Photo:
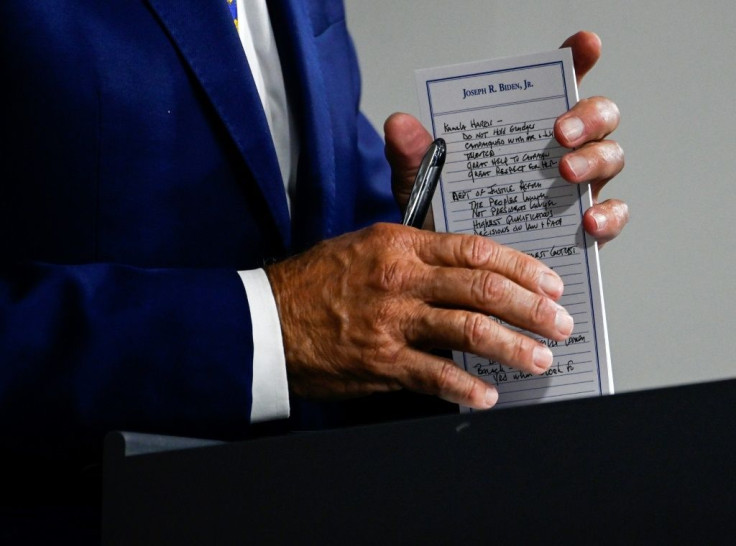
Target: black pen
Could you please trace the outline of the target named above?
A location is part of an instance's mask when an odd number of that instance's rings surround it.
[[[416,176],[402,223],[404,225],[421,228],[424,223],[438,181],[445,162],[446,152],[446,145],[444,139],[438,137],[429,147],[423,158]]]

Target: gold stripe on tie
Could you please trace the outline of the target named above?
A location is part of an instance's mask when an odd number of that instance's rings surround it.
[[[235,0],[227,0],[228,5],[230,9],[231,14],[233,18],[233,21],[236,27],[237,30],[238,26],[237,7],[237,4]]]

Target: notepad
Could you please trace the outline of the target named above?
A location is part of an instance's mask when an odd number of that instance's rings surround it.
[[[497,386],[500,395],[496,408],[607,394],[614,392],[597,245],[582,227],[583,212],[593,204],[588,184],[569,184],[559,174],[559,160],[568,151],[559,145],[553,135],[554,120],[577,102],[577,90],[571,53],[568,48],[537,54],[416,70],[422,120],[434,137],[446,140],[448,152],[443,173],[432,202],[436,230],[481,235],[515,248],[544,262],[559,274],[566,287],[560,302],[575,320],[575,328],[569,339],[559,342],[526,333],[552,349],[554,362],[544,375],[532,375],[470,353],[453,352],[454,362],[465,370]]]

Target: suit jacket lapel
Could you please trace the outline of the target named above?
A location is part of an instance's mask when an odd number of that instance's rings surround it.
[[[336,176],[335,171],[335,151],[323,76],[310,18],[303,0],[268,0],[269,11],[278,46],[289,98],[296,115],[300,138],[298,181],[295,198],[292,204],[292,239],[296,249],[305,248],[324,238],[335,235]]]
[[[222,0],[222,9],[218,9],[215,3],[198,0],[147,0],[166,28],[208,96],[232,137],[267,200],[272,215],[286,247],[290,247],[291,229],[284,187],[267,121],[237,33],[226,6],[226,1]]]

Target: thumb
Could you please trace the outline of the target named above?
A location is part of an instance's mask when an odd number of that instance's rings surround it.
[[[433,139],[420,122],[411,115],[403,113],[394,113],[384,122],[385,142],[385,154],[392,170],[392,188],[394,196],[402,211],[406,207],[415,177],[419,168],[422,158]]]
[[[571,47],[577,82],[579,85],[583,78],[595,65],[601,54],[601,40],[595,33],[583,31],[580,31],[567,39],[561,46],[562,48],[567,47]]]

